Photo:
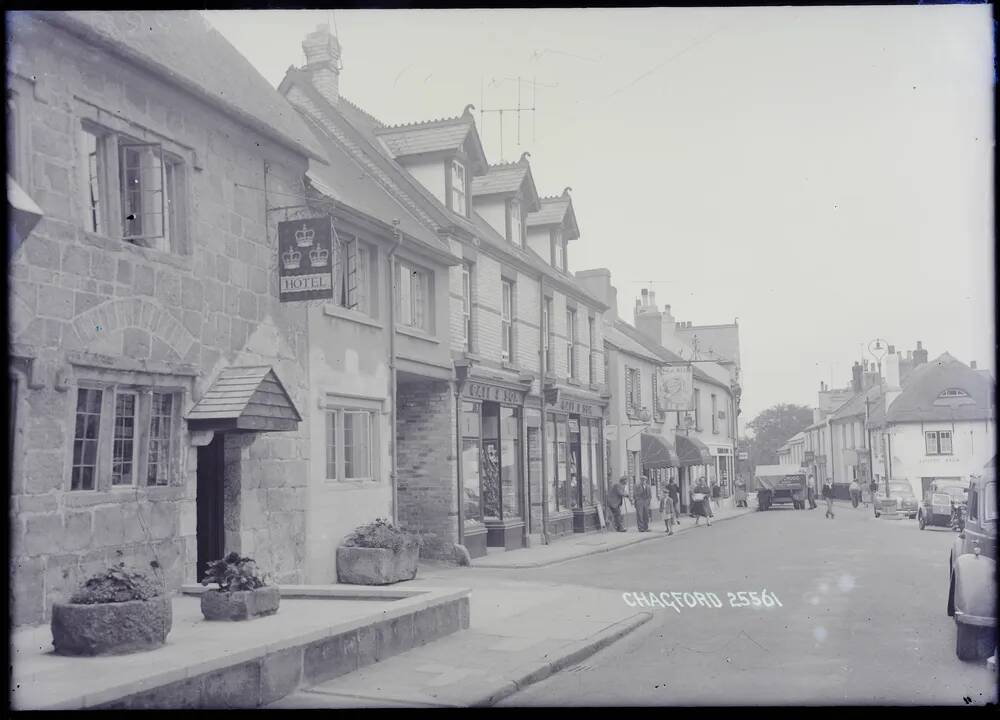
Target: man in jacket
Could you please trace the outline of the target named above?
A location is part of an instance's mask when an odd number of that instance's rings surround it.
[[[642,474],[639,485],[635,488],[634,497],[634,501],[636,512],[637,528],[639,532],[648,532],[649,517],[651,498],[651,489],[649,485],[648,475]]]
[[[826,503],[827,508],[826,510],[825,517],[832,519],[834,518],[833,507],[833,490],[831,482],[828,479],[824,484],[822,490],[822,496]]]
[[[607,502],[615,527],[618,532],[625,532],[622,522],[622,515],[621,508],[627,482],[627,478],[623,476],[619,479],[618,483],[612,485],[608,493]]]
[[[679,504],[680,494],[679,487],[676,481],[672,479],[668,486],[667,492],[673,504],[675,519],[676,524],[680,524],[680,502]]]

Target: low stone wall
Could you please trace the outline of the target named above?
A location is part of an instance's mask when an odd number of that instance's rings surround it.
[[[465,596],[437,604],[391,619],[367,625],[322,639],[267,653],[257,658],[190,678],[140,692],[100,706],[95,709],[130,709],[256,708],[278,700],[302,686],[310,686],[327,681],[469,627],[469,597]]]

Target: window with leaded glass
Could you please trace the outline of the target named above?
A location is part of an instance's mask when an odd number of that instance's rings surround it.
[[[174,394],[153,392],[151,396],[149,442],[147,465],[147,485],[154,486],[169,485],[172,469],[172,451],[174,400]]]
[[[513,320],[514,286],[510,280],[502,279],[502,286],[501,317],[501,359],[506,362],[511,362],[513,355]]]
[[[331,481],[340,480],[357,482],[374,480],[378,478],[376,461],[377,441],[376,422],[378,415],[375,411],[364,408],[345,407],[330,409],[326,412],[325,442],[326,448],[326,479]]]
[[[111,486],[133,486],[135,479],[135,450],[136,394],[131,392],[116,392],[115,397],[115,403],[112,448],[112,463]]]
[[[75,427],[71,484],[71,490],[93,490],[96,486],[98,455],[98,445],[103,396],[102,389],[79,388],[77,394],[77,407],[75,417]]]

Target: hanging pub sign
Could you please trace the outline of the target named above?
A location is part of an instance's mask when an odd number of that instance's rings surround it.
[[[278,222],[279,279],[279,302],[285,302],[333,298],[333,272],[334,258],[332,218],[328,216]]]
[[[693,368],[689,365],[673,365],[660,368],[660,381],[658,385],[658,391],[660,395],[660,409],[667,411],[685,411],[694,409],[693,392]]]

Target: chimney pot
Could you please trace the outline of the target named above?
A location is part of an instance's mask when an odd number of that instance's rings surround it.
[[[895,346],[893,345],[889,345],[888,348],[888,354],[890,355],[895,354]]]
[[[971,369],[976,370],[977,368],[977,361],[973,360],[970,363],[970,365]]]
[[[923,349],[922,346],[922,341],[917,341],[917,350],[919,350]]]

